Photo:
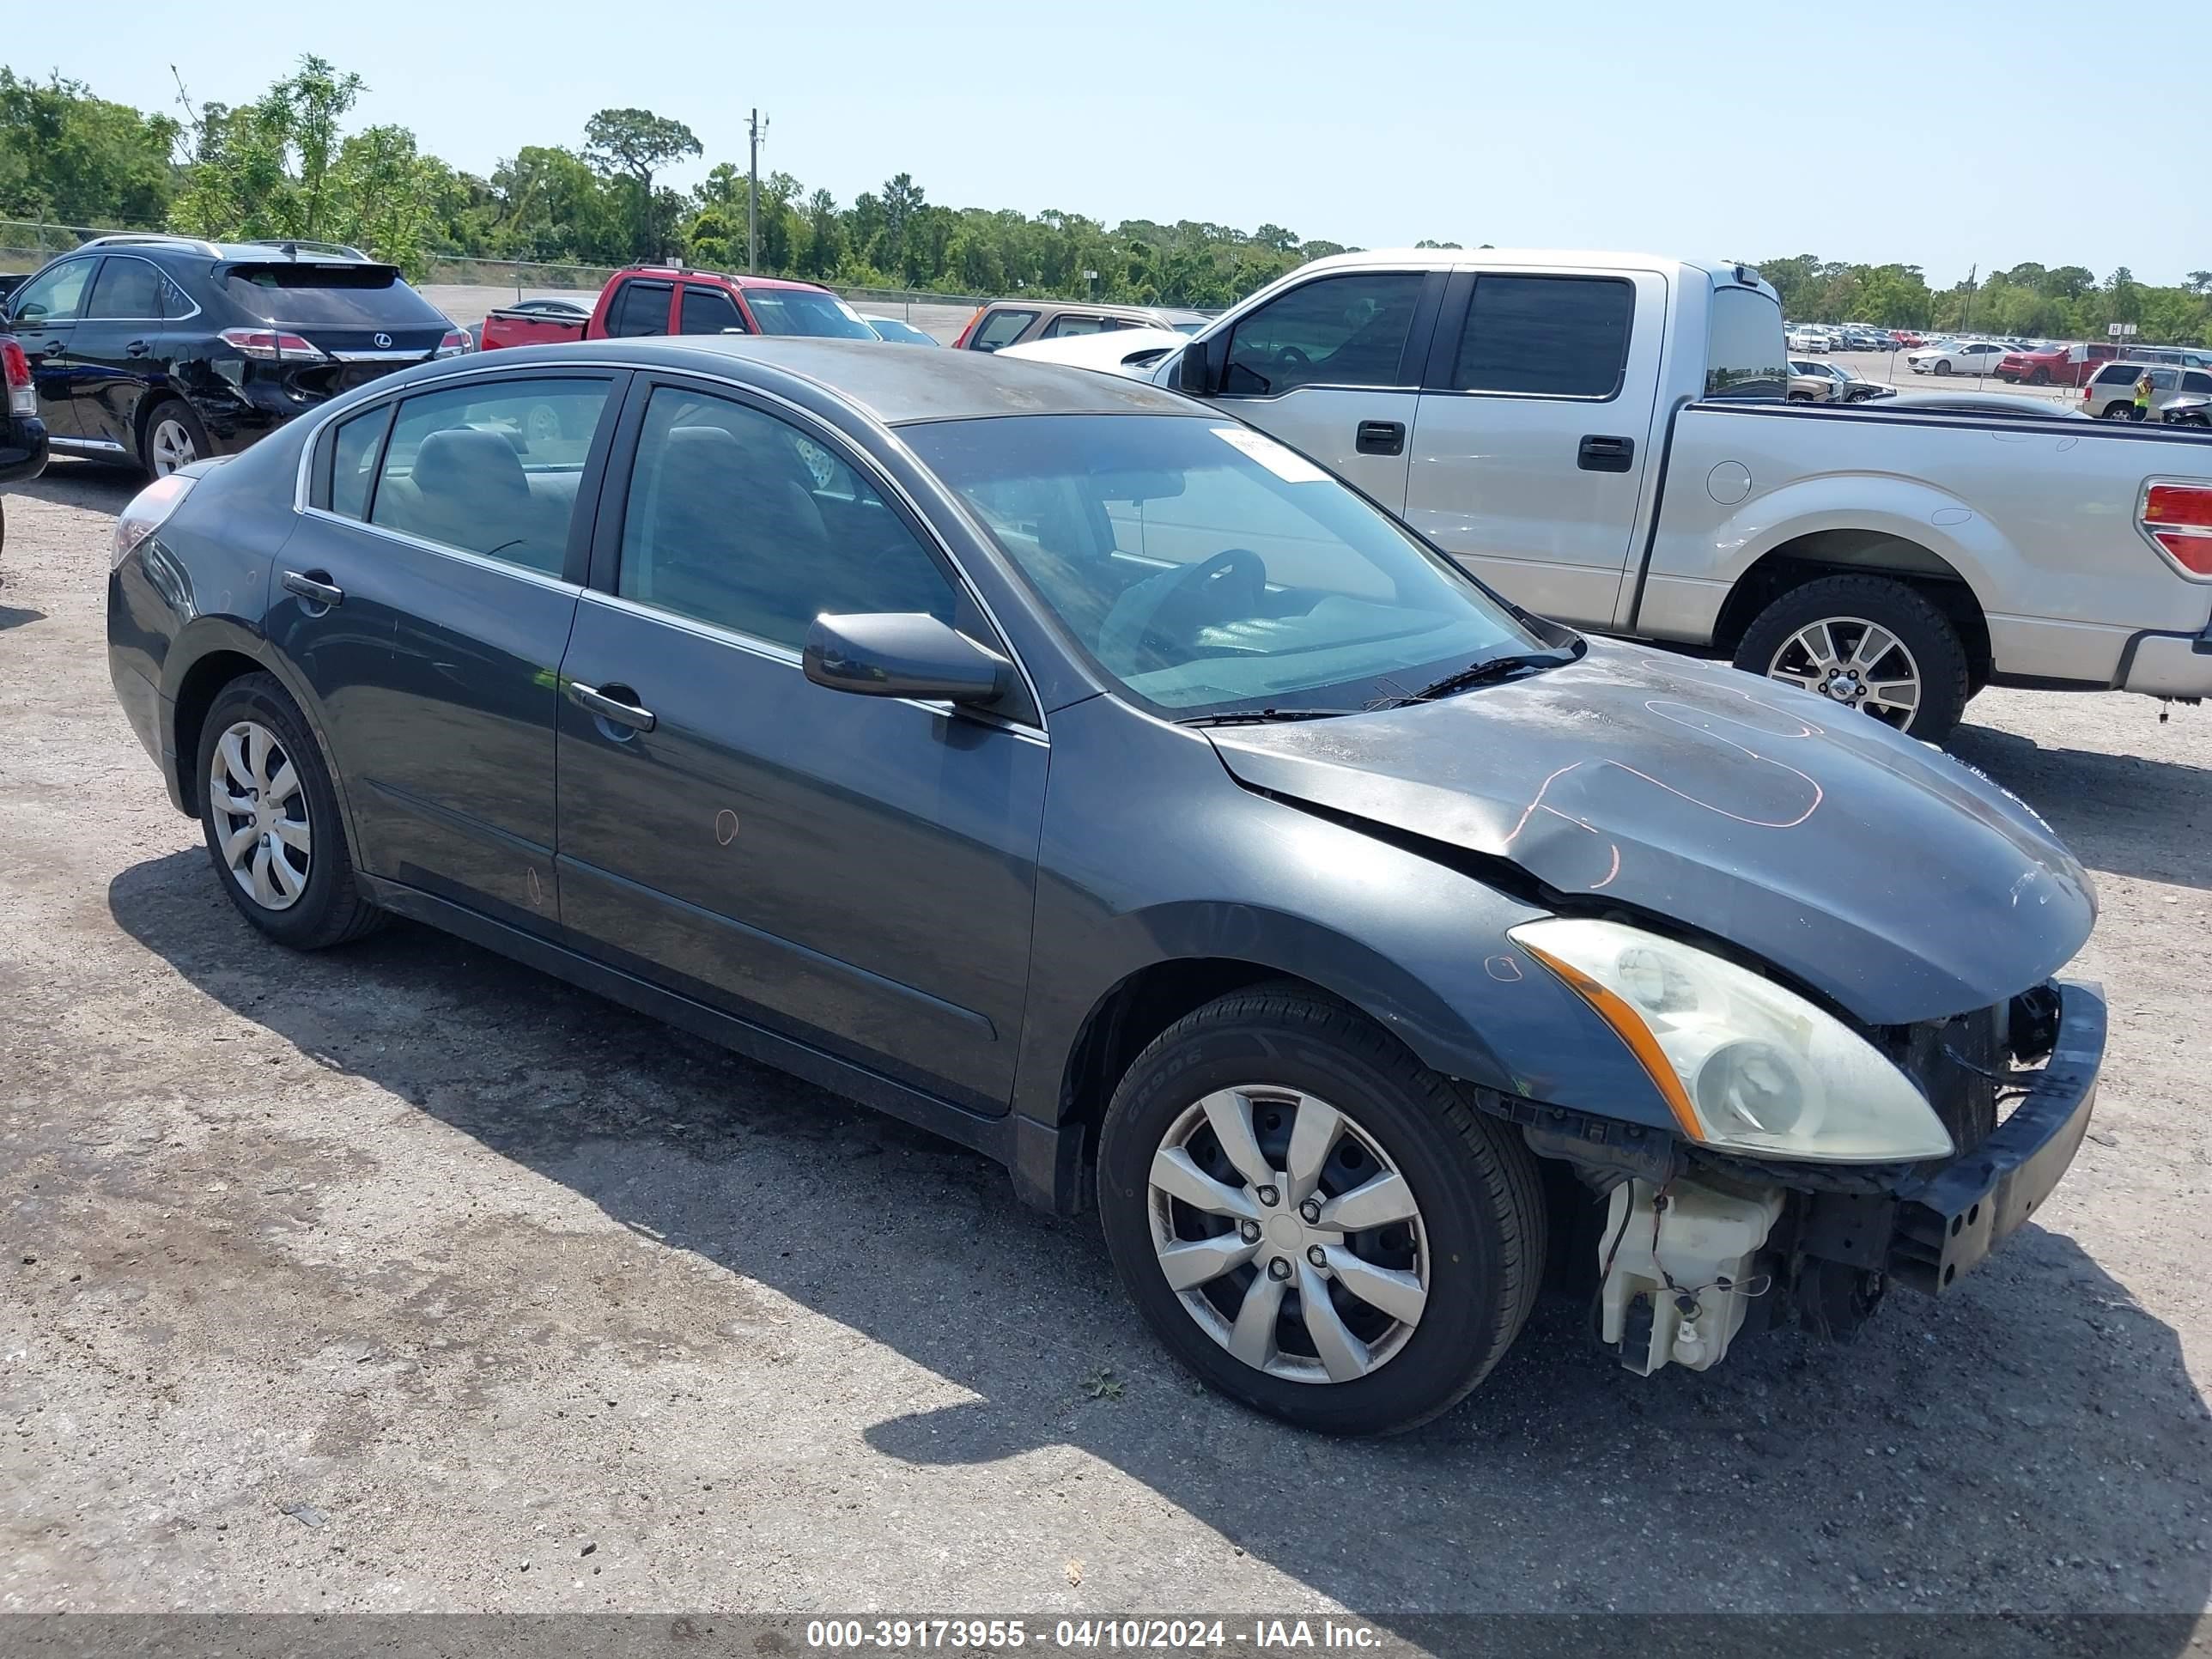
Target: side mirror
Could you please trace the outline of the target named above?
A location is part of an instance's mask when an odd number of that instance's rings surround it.
[[[985,703],[1001,696],[1011,683],[1012,664],[933,617],[918,612],[818,616],[809,629],[803,647],[803,670],[808,680],[830,689],[867,696],[951,701],[957,704]]]
[[[1175,387],[1187,395],[1200,398],[1211,397],[1219,391],[1222,382],[1222,365],[1225,360],[1227,336],[1224,334],[1194,338],[1183,348],[1176,363]]]

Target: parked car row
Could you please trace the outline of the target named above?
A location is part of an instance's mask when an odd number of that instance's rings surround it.
[[[1897,395],[1895,388],[1869,380],[1846,366],[1795,357],[1790,362],[1791,378],[1789,396],[1791,401],[1809,402],[1861,403]]]

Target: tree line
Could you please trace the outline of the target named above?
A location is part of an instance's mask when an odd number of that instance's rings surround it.
[[[0,67],[0,217],[125,228],[166,228],[216,238],[289,237],[356,243],[421,279],[438,259],[485,259],[606,267],[672,255],[708,268],[739,270],[748,265],[747,177],[735,163],[719,163],[690,191],[664,183],[668,168],[702,155],[701,142],[684,122],[638,107],[592,113],[576,146],[523,146],[481,178],[423,152],[404,126],[346,125],[366,89],[361,77],[310,55],[250,103],[194,102],[180,86],[178,116],[100,99],[85,84],[53,76],[40,82]],[[1267,223],[1251,232],[1203,222],[1106,223],[1079,214],[945,207],[903,171],[848,204],[780,170],[760,181],[757,232],[760,270],[848,287],[907,288],[963,294],[1030,293],[1205,307],[1226,306],[1304,261],[1346,250]],[[2139,283],[2124,266],[2100,282],[2087,267],[2023,264],[1934,289],[1918,265],[1835,263],[1808,254],[1761,262],[1791,319],[2054,337],[2103,337],[2110,322],[2136,322],[2145,342],[2212,344],[2212,271],[2196,271],[2176,288]]]

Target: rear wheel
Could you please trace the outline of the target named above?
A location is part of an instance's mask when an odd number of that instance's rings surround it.
[[[197,414],[181,399],[167,397],[156,404],[145,417],[141,444],[141,466],[149,479],[164,477],[191,462],[207,458],[212,452],[208,433]]]
[[[1814,580],[1782,594],[1760,612],[1746,631],[1733,658],[1736,667],[1813,691],[1843,708],[1864,713],[1924,742],[1941,742],[1956,727],[1970,693],[1969,654],[1949,618],[1922,592],[1894,579],[1871,575],[1836,575]]]
[[[1120,1082],[1102,1129],[1097,1178],[1102,1223],[1118,1272],[1149,1325],[1178,1359],[1210,1385],[1266,1413],[1318,1431],[1367,1435],[1408,1429],[1448,1409],[1482,1380],[1522,1328],[1542,1274],[1547,1223],[1534,1159],[1512,1131],[1479,1115],[1459,1085],[1425,1067],[1358,1013],[1294,988],[1238,993],[1195,1011],[1153,1041]]]
[[[329,771],[301,713],[275,677],[264,672],[244,676],[219,692],[201,730],[197,773],[204,839],[224,890],[246,918],[270,938],[300,950],[319,949],[361,936],[376,926],[381,915],[358,890]]]

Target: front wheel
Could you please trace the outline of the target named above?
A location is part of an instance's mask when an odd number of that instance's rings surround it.
[[[1547,1225],[1534,1158],[1511,1130],[1477,1114],[1462,1085],[1427,1069],[1357,1012],[1293,987],[1225,996],[1186,1017],[1153,1041],[1120,1082],[1102,1128],[1097,1175],[1102,1225],[1118,1272],[1149,1325],[1175,1356],[1206,1383],[1261,1411],[1310,1429],[1371,1435],[1409,1429],[1449,1408],[1491,1370],[1524,1323],[1543,1270]]]
[[[1934,365],[1934,373],[1939,376],[1948,376],[1953,372],[1948,360],[1938,359]]]
[[[2051,378],[2048,369],[2038,366],[2028,376],[2028,384],[2034,386],[2045,386],[2049,385]]]
[[[1735,649],[1735,666],[1821,695],[1842,710],[1863,713],[1923,741],[1939,744],[1956,727],[1970,693],[1970,658],[1956,629],[1942,611],[1914,587],[1889,577],[1838,574],[1817,580],[1781,594],[1754,618]]]

